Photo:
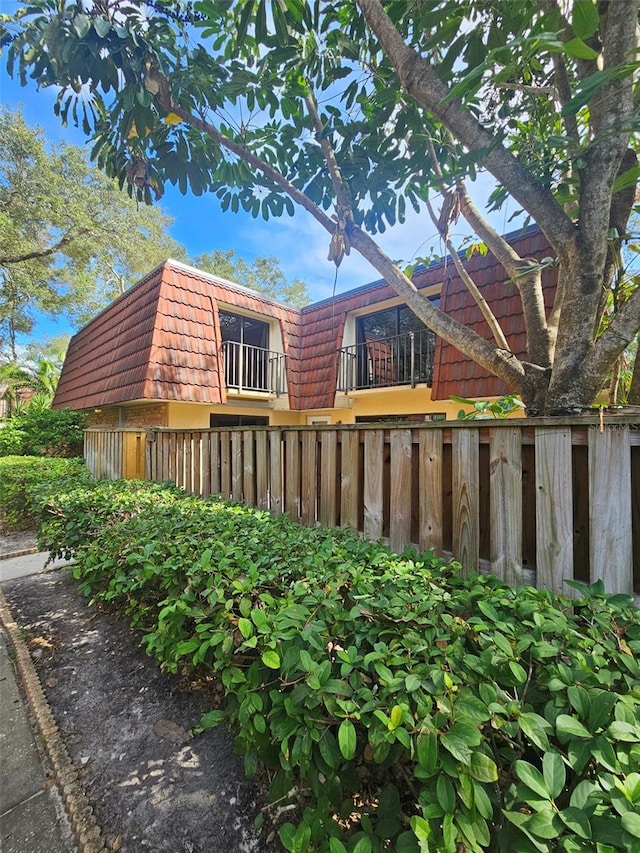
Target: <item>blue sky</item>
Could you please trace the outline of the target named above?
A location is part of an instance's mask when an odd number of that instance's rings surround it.
[[[170,230],[173,237],[186,246],[189,255],[193,256],[207,251],[232,249],[249,262],[258,256],[276,256],[287,278],[299,277],[307,283],[313,302],[332,296],[336,267],[326,259],[330,237],[302,208],[294,216],[271,220],[267,223],[242,212],[222,212],[217,198],[212,193],[199,197],[182,195],[168,184],[160,206],[175,220]],[[0,68],[0,101],[11,108],[21,107],[27,124],[41,126],[48,140],[86,146],[85,134],[71,126],[64,128],[53,113],[54,92],[49,90],[37,91],[35,85],[22,86],[8,77],[3,64]],[[432,248],[442,251],[434,228],[426,212],[421,216],[411,213],[406,222],[377,237],[382,247],[394,260],[409,263],[416,257],[427,255]],[[336,292],[348,290],[379,278],[377,272],[355,252],[343,261],[338,273]],[[64,320],[56,322],[41,318],[32,337],[50,336],[69,330]],[[503,232],[517,227],[508,221],[509,213],[503,210],[497,217],[491,217],[495,228]],[[478,189],[485,196],[490,186],[488,181],[481,181]],[[461,221],[459,235],[453,234],[454,239],[465,234]],[[484,201],[476,195],[476,204]]]

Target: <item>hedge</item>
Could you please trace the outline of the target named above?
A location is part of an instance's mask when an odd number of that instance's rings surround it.
[[[501,851],[515,853],[637,850],[640,831],[640,616],[629,596],[606,596],[600,584],[582,588],[573,602],[533,588],[511,589],[491,576],[465,575],[458,564],[408,552],[400,556],[343,530],[302,528],[281,517],[216,500],[199,500],[167,487],[130,482],[86,485],[50,498],[43,508],[43,533],[52,552],[74,551],[74,573],[84,594],[126,611],[147,650],[169,671],[195,670],[221,679],[226,705],[204,716],[199,730],[224,722],[233,732],[249,777],[263,767],[271,781],[272,816],[289,815],[278,831],[286,850],[367,853],[375,851]]]

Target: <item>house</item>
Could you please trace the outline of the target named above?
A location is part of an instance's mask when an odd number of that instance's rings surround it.
[[[456,416],[460,406],[450,400],[451,394],[482,399],[509,393],[508,387],[424,327],[385,281],[377,281],[298,310],[236,284],[168,259],[113,303],[72,338],[57,389],[53,407],[88,411],[91,427],[204,429],[219,426],[353,423],[384,418],[418,420]],[[514,352],[524,354],[525,338],[517,291],[493,256],[476,253],[465,264],[502,325]],[[456,318],[488,337],[487,325],[449,258],[415,271],[413,280],[422,293]],[[520,255],[542,259],[551,253],[541,232],[531,229],[508,238]],[[550,300],[554,289],[554,270],[543,272],[545,292]]]

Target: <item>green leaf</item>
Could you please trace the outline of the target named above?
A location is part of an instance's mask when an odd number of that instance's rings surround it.
[[[562,831],[562,824],[553,810],[549,808],[535,813],[531,817],[526,823],[526,830],[538,838],[549,839],[557,838]]]
[[[405,679],[405,687],[408,692],[413,692],[418,689],[422,686],[422,681],[416,676],[412,674],[408,674]]]
[[[438,777],[436,784],[436,794],[438,802],[446,814],[453,814],[456,803],[456,797],[454,788],[448,777],[442,772]]]
[[[438,756],[438,738],[434,731],[429,733],[425,733],[418,739],[417,746],[417,755],[419,766],[429,773],[433,772],[437,766]]]
[[[629,833],[637,839],[640,839],[640,814],[633,812],[629,812],[621,817],[621,823],[624,830]]]
[[[518,725],[527,738],[535,745],[544,750],[549,749],[549,742],[547,732],[552,731],[552,727],[544,718],[537,714],[532,712],[524,712],[518,718]]]
[[[87,15],[83,14],[78,14],[73,19],[73,27],[80,39],[84,38],[91,26],[91,21]]]
[[[266,666],[272,669],[279,669],[280,665],[280,658],[278,654],[275,650],[269,650],[265,651],[262,655],[261,659]]]
[[[445,853],[456,853],[456,849],[457,829],[454,823],[453,816],[452,814],[446,814],[443,820],[443,833],[444,849]]]
[[[584,687],[572,685],[567,689],[567,696],[572,707],[582,719],[587,719],[590,707],[590,698],[588,693]]]
[[[618,741],[636,743],[640,740],[640,731],[638,727],[626,722],[617,720],[612,722],[607,731],[611,738]]]
[[[340,762],[340,751],[335,737],[329,729],[325,729],[318,743],[318,747],[321,757],[330,768],[335,769]]]
[[[588,718],[588,724],[590,729],[594,733],[608,722],[611,712],[618,698],[616,692],[600,691],[591,700]]]
[[[329,853],[347,853],[347,849],[343,843],[339,839],[332,837],[329,841]]]
[[[556,799],[560,794],[564,788],[566,780],[566,771],[564,763],[561,756],[557,753],[549,751],[543,755],[543,776],[546,785],[552,798]]]
[[[590,739],[592,736],[588,729],[578,720],[574,717],[564,714],[560,714],[556,719],[555,724],[558,737],[565,742],[570,738],[577,738]]]
[[[395,848],[396,853],[420,853],[421,847],[416,839],[416,835],[412,832],[406,831],[397,837]]]
[[[342,721],[338,730],[338,743],[341,754],[347,760],[351,760],[355,755],[357,744],[357,736],[355,727],[349,718]]]
[[[582,810],[573,806],[571,806],[558,813],[565,825],[580,837],[586,839],[591,839],[592,835],[591,826],[587,817],[586,813]]]
[[[469,764],[471,757],[471,750],[467,743],[462,739],[452,735],[444,734],[441,738],[441,743],[456,759],[464,764]]]
[[[105,18],[99,16],[93,19],[93,25],[96,32],[103,39],[111,29],[111,25],[110,21]]]
[[[248,619],[241,617],[238,620],[238,627],[243,637],[246,639],[252,636],[253,632],[253,623]]]
[[[595,60],[599,55],[599,53],[588,45],[580,38],[575,38],[570,40],[563,45],[565,53],[572,58],[587,60]]]
[[[410,826],[418,841],[423,842],[427,842],[431,834],[431,829],[429,823],[423,818],[419,816],[412,816],[410,820]]]
[[[392,730],[396,729],[397,727],[401,725],[404,715],[404,710],[400,705],[396,705],[391,708],[390,716],[389,729]]]
[[[523,760],[517,760],[514,765],[517,775],[524,784],[534,792],[545,799],[551,798],[549,789],[544,778],[538,769],[529,763]]]
[[[480,782],[495,782],[498,778],[498,772],[496,764],[491,758],[480,752],[472,752],[471,759],[469,766],[466,771],[472,778]]]
[[[597,6],[594,0],[574,0],[571,23],[573,31],[579,39],[586,39],[590,38],[597,32],[600,22],[599,14]]]

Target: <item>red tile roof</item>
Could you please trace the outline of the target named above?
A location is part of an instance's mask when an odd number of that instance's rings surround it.
[[[385,281],[378,281],[298,311],[249,290],[177,262],[167,261],[118,299],[72,338],[56,395],[54,406],[87,409],[137,400],[166,400],[215,404],[227,402],[220,347],[219,302],[278,320],[285,352],[290,408],[296,410],[334,407],[339,355],[347,314],[398,296]],[[432,398],[445,400],[452,394],[473,397],[497,396],[510,390],[452,346],[437,339]],[[493,256],[474,255],[466,265],[499,319],[515,353],[524,356],[524,332],[517,291]],[[418,289],[442,284],[441,307],[486,337],[490,336],[484,320],[450,260],[416,271],[413,278]],[[510,240],[521,255],[541,258],[551,253],[545,240],[537,230]],[[549,298],[553,290],[553,271],[544,274]]]

